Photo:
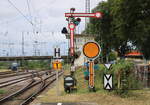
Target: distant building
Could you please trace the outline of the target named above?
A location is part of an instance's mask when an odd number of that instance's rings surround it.
[[[79,58],[75,60],[75,66],[80,66],[84,65],[84,62],[88,60],[86,58],[83,54],[83,50],[82,52],[83,46],[84,44],[90,41],[94,41],[94,35],[90,35],[80,34],[75,34],[74,37],[74,42],[75,46],[73,47],[75,47],[75,51],[80,51],[81,53],[80,57]],[[70,40],[68,39],[70,39],[70,35],[68,33],[66,36],[66,39]]]

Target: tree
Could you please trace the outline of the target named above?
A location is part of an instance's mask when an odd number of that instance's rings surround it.
[[[150,1],[148,0],[109,0],[104,2],[100,2],[98,6],[93,9],[93,12],[97,11],[101,11],[103,14],[103,18],[101,19],[90,19],[90,23],[88,25],[88,29],[87,27],[86,31],[91,34],[96,34],[98,35],[96,38],[99,43],[103,43],[103,51],[104,55],[106,55],[113,49],[120,53],[120,55],[125,53],[127,49],[128,46],[127,43],[131,42],[133,45],[137,47],[140,51],[144,53],[144,54],[147,59],[150,58],[150,55],[148,54],[150,51],[149,42],[148,42],[150,38]],[[147,48],[145,47],[146,45],[147,47]],[[121,51],[120,49],[121,47]]]

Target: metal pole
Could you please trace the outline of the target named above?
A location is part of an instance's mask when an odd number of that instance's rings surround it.
[[[23,68],[24,59],[24,32],[22,32],[22,66]],[[25,69],[23,69],[23,70],[24,70]]]
[[[24,56],[24,32],[22,32],[22,56]]]
[[[70,41],[70,48],[71,56],[74,56],[74,30],[70,30],[70,35],[71,33],[70,38],[71,36]]]
[[[58,74],[58,70],[56,70],[56,92],[57,96],[61,95],[59,93],[59,81]]]
[[[92,60],[89,60],[89,85],[90,91],[92,88],[92,91],[95,91],[95,87],[94,78],[94,60],[90,59]]]
[[[85,3],[85,13],[90,13],[90,0],[86,0]],[[89,22],[89,18],[87,16],[85,19],[85,29],[87,29],[87,25]],[[87,32],[86,33],[87,35]]]

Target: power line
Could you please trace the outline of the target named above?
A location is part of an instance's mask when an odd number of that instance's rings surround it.
[[[30,5],[29,2],[29,0],[26,0],[27,2],[28,11],[30,16],[31,22],[34,22],[35,26],[33,29],[33,31],[36,31],[37,26],[36,28],[36,22],[35,24],[34,18],[32,18]],[[31,1],[30,2],[31,4]]]
[[[19,12],[29,23],[33,26],[34,25],[22,12],[9,0],[6,0]]]
[[[20,17],[17,16],[11,19],[9,19],[2,21],[0,21],[0,24],[7,24],[5,23],[9,24],[13,22],[18,21],[20,18],[21,20],[22,15],[21,17],[19,16]],[[25,15],[25,16],[29,16],[27,15],[29,14]]]
[[[30,17],[31,18],[32,17],[31,12],[30,5],[29,4],[29,0],[26,0],[27,2],[28,9]],[[31,21],[32,23],[32,18]]]

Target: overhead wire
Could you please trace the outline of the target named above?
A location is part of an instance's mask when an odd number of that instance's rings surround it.
[[[32,17],[31,10],[30,6],[32,5],[31,0],[29,3],[29,0],[26,0],[27,4],[27,6],[29,14],[31,20],[30,20],[33,24],[34,22],[35,27],[33,29],[34,34],[36,34],[36,28],[37,28],[36,24],[34,20],[34,16],[32,20]]]
[[[31,19],[31,22],[33,22],[34,23],[35,27],[33,28],[33,31],[34,31],[34,35],[36,32],[39,33],[40,31],[36,31],[39,30],[39,28],[37,24],[39,24],[39,23],[37,23],[37,20],[36,20],[37,18],[36,17],[35,18],[34,17],[32,18],[32,14],[31,14],[31,7],[34,9],[31,0],[26,0],[27,1],[28,11]],[[39,15],[37,16],[39,18],[40,17]],[[41,30],[41,27],[40,30]],[[32,6],[30,7],[30,6]]]
[[[32,23],[32,18],[31,11],[30,7],[29,0],[25,0],[27,1],[28,10],[31,20]]]
[[[15,21],[18,21],[18,19],[20,19],[20,17],[17,16],[17,17],[15,17],[13,19],[5,20],[5,21],[1,21],[0,24],[5,24],[7,21],[8,23],[15,22]],[[32,18],[32,14],[31,14],[31,8],[30,8],[29,2],[30,3],[29,0],[27,0],[28,10],[29,11],[29,14],[24,15],[23,13],[21,15],[23,14],[25,17],[27,18],[28,16],[30,16],[30,18]],[[32,22],[32,19],[31,20],[28,19],[29,21]],[[15,9],[17,8],[18,9],[18,8],[15,6],[16,8]],[[10,1],[12,3],[10,0],[8,2]],[[20,13],[21,11],[19,13]],[[12,5],[12,4],[11,5]],[[13,4],[14,5],[14,4]],[[14,7],[14,6],[13,6]],[[33,23],[32,24],[33,24]]]
[[[33,26],[37,26],[33,23],[33,20],[31,18],[31,20],[25,15],[24,14],[21,10],[17,8],[11,0],[7,0],[21,15]],[[26,1],[27,3],[29,15],[27,16],[30,16],[32,18],[31,10],[31,8],[33,8],[32,2],[29,0]],[[56,38],[55,37],[54,33],[52,31],[52,36],[56,39],[56,43],[58,43],[58,39]],[[55,3],[56,0],[52,0],[51,2],[52,4]],[[38,13],[38,17],[41,17],[39,15]],[[42,9],[38,10],[39,11]],[[31,6],[30,4],[31,2]],[[37,40],[36,38],[35,40]]]
[[[22,10],[19,10],[10,0],[6,0],[19,12],[32,26],[35,24],[31,23],[33,22],[29,20],[21,11]]]

